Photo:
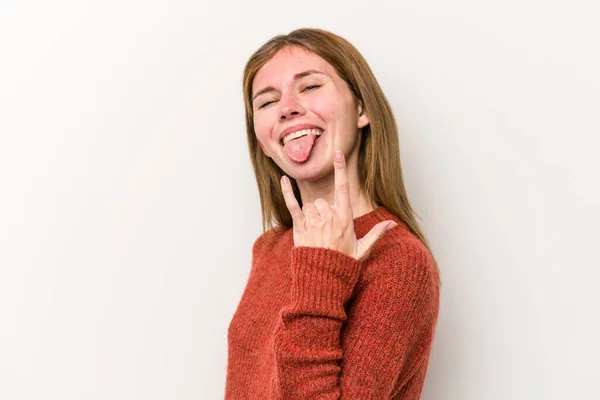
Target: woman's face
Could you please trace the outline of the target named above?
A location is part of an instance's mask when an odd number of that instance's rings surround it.
[[[347,159],[352,152],[358,150],[359,142],[358,137],[359,129],[370,123],[345,81],[340,78],[333,67],[322,58],[299,47],[288,47],[281,50],[260,69],[254,79],[252,89],[255,133],[263,152],[275,162],[285,173],[298,180],[305,181],[316,180],[333,172],[333,158],[335,150],[343,151]],[[304,146],[304,156],[309,154],[307,159],[292,152],[281,144],[282,134],[300,130],[305,128],[315,128],[311,133],[323,132],[311,147],[311,140]]]

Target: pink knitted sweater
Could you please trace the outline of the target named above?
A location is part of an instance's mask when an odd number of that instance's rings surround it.
[[[255,241],[252,251],[252,264],[246,287],[228,328],[228,356],[225,399],[245,400],[304,399],[419,399],[424,382],[439,309],[439,277],[432,258],[426,247],[410,231],[407,226],[382,205],[372,211],[353,220],[357,237],[361,238],[377,223],[383,220],[393,220],[400,224],[378,241],[367,260],[362,263],[338,251],[315,247],[294,247],[291,228],[277,234],[273,229],[264,233]]]

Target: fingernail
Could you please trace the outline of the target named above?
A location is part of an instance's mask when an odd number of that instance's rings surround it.
[[[288,183],[288,179],[287,176],[283,175],[281,179],[282,181],[282,183],[286,184]]]
[[[339,150],[337,150],[335,156],[335,160],[337,161],[341,161],[342,159],[342,152]]]
[[[395,221],[390,222],[387,226],[387,229],[388,231],[392,229],[398,225]]]

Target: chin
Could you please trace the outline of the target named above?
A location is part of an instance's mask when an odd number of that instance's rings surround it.
[[[296,164],[290,168],[293,173],[288,175],[292,177],[297,181],[301,181],[306,182],[317,181],[326,177],[330,175],[334,174],[334,170],[333,163],[329,166],[324,162],[318,164],[314,163],[310,166],[310,159],[302,164]]]

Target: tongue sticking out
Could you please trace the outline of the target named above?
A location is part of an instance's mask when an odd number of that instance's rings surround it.
[[[312,134],[307,134],[307,135],[294,139],[288,142],[284,145],[284,149],[288,156],[293,160],[297,162],[303,162],[307,160],[309,156],[317,137]]]

